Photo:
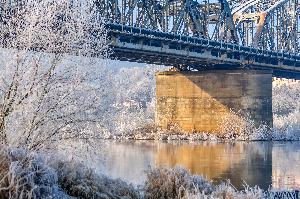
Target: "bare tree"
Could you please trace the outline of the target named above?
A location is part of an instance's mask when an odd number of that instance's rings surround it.
[[[0,36],[1,40],[0,59],[0,138],[2,143],[17,146],[25,146],[31,149],[47,147],[63,140],[78,139],[88,139],[96,137],[96,130],[101,121],[97,119],[96,111],[100,98],[97,75],[93,69],[99,60],[92,57],[106,58],[109,51],[106,40],[106,32],[100,18],[95,20],[92,1],[46,0],[27,0],[15,7],[9,7],[3,3],[0,24]]]

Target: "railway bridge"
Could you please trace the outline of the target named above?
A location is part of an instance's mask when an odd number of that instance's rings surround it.
[[[106,21],[110,44],[114,50],[114,57],[120,60],[174,66],[178,71],[169,71],[156,74],[156,95],[157,99],[156,116],[156,123],[163,128],[169,128],[175,124],[185,131],[198,131],[214,133],[220,133],[228,121],[232,127],[236,124],[234,131],[242,131],[250,119],[257,125],[265,124],[272,127],[272,77],[300,79],[299,28],[299,5],[298,0],[176,0],[98,0],[95,5]]]

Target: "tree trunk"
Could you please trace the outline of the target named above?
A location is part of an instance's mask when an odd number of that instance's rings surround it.
[[[0,113],[0,144],[7,144],[7,138],[5,130],[5,116],[4,118],[3,113]]]

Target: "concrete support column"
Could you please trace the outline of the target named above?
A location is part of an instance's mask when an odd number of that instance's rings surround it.
[[[213,71],[190,72],[161,72],[156,74],[156,96],[157,100],[156,111],[156,123],[163,128],[167,128],[171,125],[178,125],[182,130],[202,132],[218,133],[220,129],[220,123],[224,116],[229,115],[233,112],[238,112],[242,117],[246,116],[251,118],[257,125],[263,123],[272,127],[272,75],[271,71],[255,70],[211,70]]]

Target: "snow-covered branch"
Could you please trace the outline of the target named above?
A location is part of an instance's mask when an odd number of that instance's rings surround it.
[[[50,0],[35,1],[28,0],[16,7],[2,5],[0,28],[1,47],[0,55],[0,139],[2,143],[18,146],[26,146],[30,148],[46,147],[66,138],[80,139],[83,135],[95,138],[96,129],[100,122],[97,116],[96,112],[101,96],[100,89],[98,85],[99,79],[95,71],[95,65],[99,66],[102,58],[106,58],[109,54],[109,49],[106,40],[106,31],[101,21],[97,21],[94,16],[92,2],[86,1]]]

